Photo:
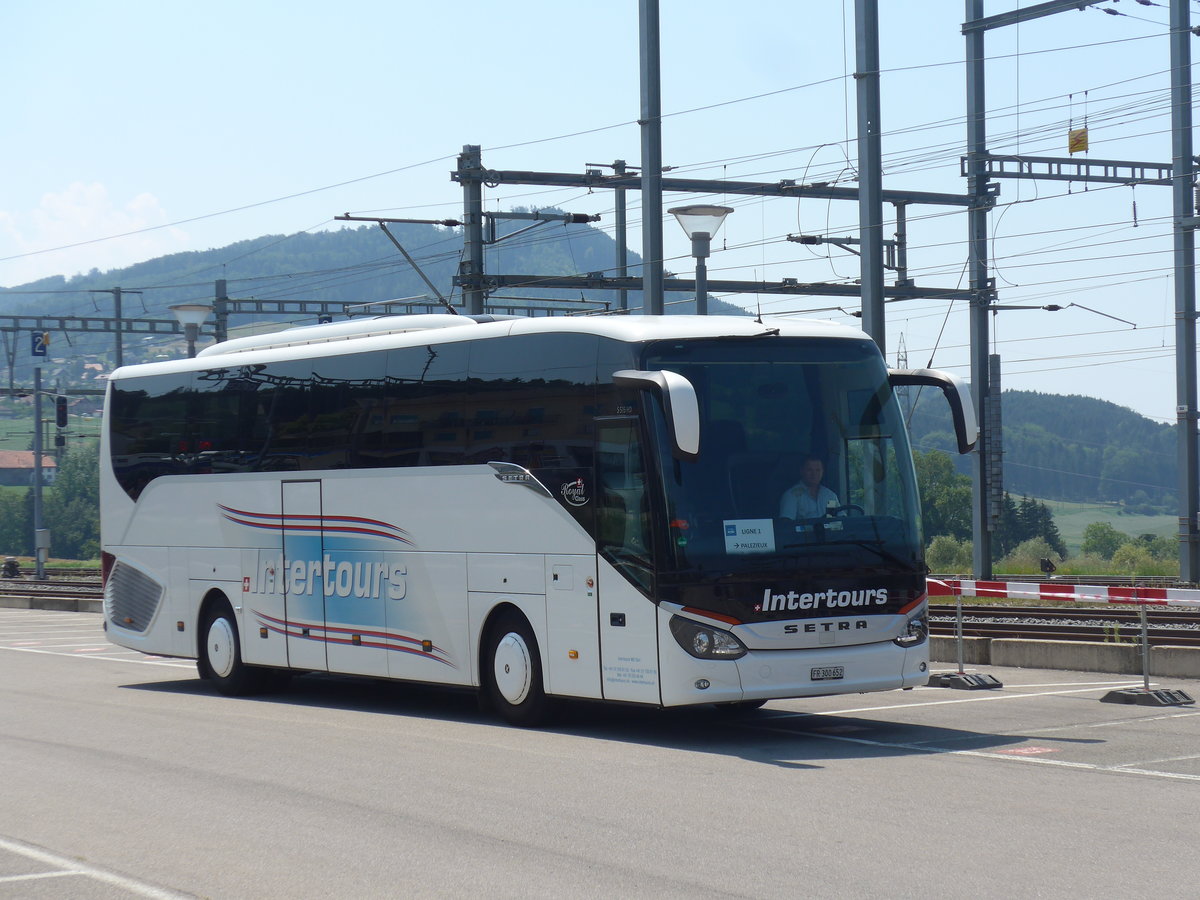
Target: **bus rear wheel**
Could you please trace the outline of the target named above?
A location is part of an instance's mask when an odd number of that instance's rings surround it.
[[[513,611],[508,611],[501,614],[489,630],[483,665],[484,691],[491,707],[506,721],[519,726],[528,727],[536,725],[544,720],[548,709],[548,702],[544,692],[539,650],[530,625],[522,615]]]

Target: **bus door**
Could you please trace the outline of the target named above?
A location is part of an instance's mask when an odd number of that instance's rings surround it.
[[[320,671],[327,670],[324,547],[322,523],[322,493],[320,480],[282,481],[282,539],[285,579],[285,618],[287,622],[288,661],[292,668]]]
[[[659,703],[656,607],[648,598],[653,586],[650,511],[645,457],[637,419],[631,416],[597,417],[596,479],[597,483],[597,551],[612,567],[600,566],[598,574],[602,688],[604,699]]]

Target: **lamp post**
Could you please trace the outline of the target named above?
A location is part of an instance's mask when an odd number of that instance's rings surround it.
[[[187,354],[189,358],[196,357],[195,344],[199,334],[199,329],[212,311],[212,307],[205,304],[177,304],[169,307],[179,323],[183,326],[187,345]]]
[[[676,218],[692,243],[692,255],[696,261],[695,293],[696,311],[698,315],[707,315],[707,272],[705,260],[710,254],[710,242],[719,230],[726,216],[734,210],[730,207],[709,205],[691,205],[668,210]]]

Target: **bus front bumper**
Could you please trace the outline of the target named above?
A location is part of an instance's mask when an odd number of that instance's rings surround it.
[[[663,706],[669,706],[807,697],[892,690],[922,685],[928,681],[928,640],[908,649],[889,641],[851,646],[794,650],[751,650],[738,660],[705,660],[691,657],[670,639],[669,646],[663,646],[661,682]]]

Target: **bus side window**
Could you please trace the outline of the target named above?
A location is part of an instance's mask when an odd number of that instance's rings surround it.
[[[649,511],[644,454],[638,431],[638,419],[622,417],[597,420],[598,439],[596,451],[597,503],[597,543],[599,551],[635,584],[649,590],[651,561],[650,546]]]
[[[383,425],[385,432],[382,443],[390,457],[388,464],[396,466],[425,466],[462,465],[466,460],[467,429],[464,416],[468,364],[469,342],[442,342],[416,347],[398,348],[387,351],[386,383],[384,388]]]

